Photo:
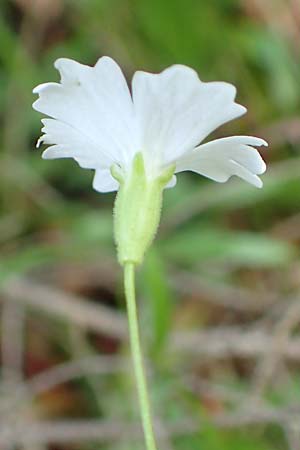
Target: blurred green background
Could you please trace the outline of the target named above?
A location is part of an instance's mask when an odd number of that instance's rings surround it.
[[[128,450],[144,448],[139,433],[137,407],[126,339],[126,324],[121,271],[116,262],[112,233],[113,194],[101,195],[91,189],[92,172],[80,169],[72,160],[43,161],[34,146],[40,133],[40,115],[32,110],[32,88],[42,82],[59,80],[53,65],[55,59],[63,56],[93,65],[101,55],[110,55],[120,64],[129,80],[136,69],[158,72],[174,62],[194,67],[204,81],[224,80],[238,87],[237,101],[248,107],[248,114],[216,131],[212,137],[240,134],[264,137],[271,146],[261,152],[268,166],[263,189],[258,190],[235,178],[222,185],[189,173],[180,174],[176,188],[165,191],[162,221],[157,239],[138,275],[138,295],[144,347],[148,362],[151,393],[161,450],[243,450],[300,449],[300,339],[298,335],[300,319],[300,156],[300,0],[2,0],[0,4],[0,166],[1,176],[0,261],[1,329],[0,450],[93,449]]]

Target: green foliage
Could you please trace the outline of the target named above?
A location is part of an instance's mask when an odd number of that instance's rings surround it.
[[[145,298],[145,301],[149,310],[149,315],[151,320],[151,324],[150,328],[152,336],[150,343],[150,350],[152,357],[157,358],[157,359],[163,357],[163,351],[171,328],[172,318],[172,313],[174,306],[174,295],[168,286],[166,268],[161,254],[156,249],[152,249],[146,257],[144,267],[141,276],[141,292]]]
[[[191,265],[215,262],[243,267],[270,267],[283,266],[291,261],[295,255],[293,247],[287,243],[280,241],[258,233],[231,231],[209,227],[193,226],[184,231],[178,231],[163,242],[163,251],[171,261],[186,265]]]

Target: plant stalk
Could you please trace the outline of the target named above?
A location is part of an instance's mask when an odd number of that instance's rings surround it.
[[[154,434],[149,398],[141,348],[138,324],[135,291],[135,264],[130,262],[124,263],[124,283],[129,327],[130,341],[134,370],[136,382],[142,422],[146,446],[147,450],[157,450]]]

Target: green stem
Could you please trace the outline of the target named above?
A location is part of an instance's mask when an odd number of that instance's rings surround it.
[[[135,294],[135,267],[134,263],[129,262],[124,264],[124,282],[129,326],[130,340],[134,370],[136,381],[140,407],[140,411],[143,427],[146,445],[147,450],[155,450],[157,449],[154,436],[149,399],[145,374],[139,334],[137,312]]]

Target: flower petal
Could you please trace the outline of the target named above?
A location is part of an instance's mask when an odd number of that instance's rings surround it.
[[[171,179],[167,185],[166,184],[165,188],[171,188],[175,186],[177,182],[177,178],[176,175],[173,175]]]
[[[38,146],[42,143],[51,145],[42,154],[43,159],[68,158],[73,157],[81,167],[86,168],[93,169],[97,167],[109,167],[112,162],[111,158],[99,152],[98,146],[94,142],[74,128],[67,124],[54,119],[42,119],[44,135],[40,137],[37,146]]]
[[[251,146],[266,146],[268,145],[263,139],[246,136],[234,136],[215,140],[199,146],[182,157],[176,164],[176,172],[188,170],[193,171],[218,182],[225,182],[233,175],[238,176],[256,187],[262,187],[262,182],[258,176],[266,171],[266,166],[258,151]]]
[[[159,74],[152,74],[144,72],[136,72],[133,78],[132,87],[134,107],[137,116],[141,148],[148,160],[148,164],[154,168],[162,164],[168,164],[174,161],[183,154],[197,145],[211,132],[224,123],[241,115],[246,111],[244,107],[234,102],[236,90],[233,85],[222,82],[202,82],[195,71],[188,67],[180,65],[174,65]]]
[[[106,169],[98,169],[95,171],[95,175],[93,181],[93,188],[97,191],[103,193],[117,191],[119,187],[119,183],[113,178],[110,172],[110,170]]]
[[[79,151],[83,154],[88,153],[93,160],[93,168],[117,162],[125,163],[134,150],[135,134],[132,99],[125,79],[118,65],[111,59],[107,57],[102,57],[93,68],[68,59],[59,59],[54,63],[61,75],[61,83],[47,83],[36,87],[33,92],[39,94],[39,99],[32,105],[35,109],[53,118],[58,122],[57,127],[51,122],[45,122],[43,142],[50,144],[57,144],[56,154],[59,155],[59,148],[67,152],[70,147],[70,156],[74,157],[71,150],[71,145],[75,153]]]

